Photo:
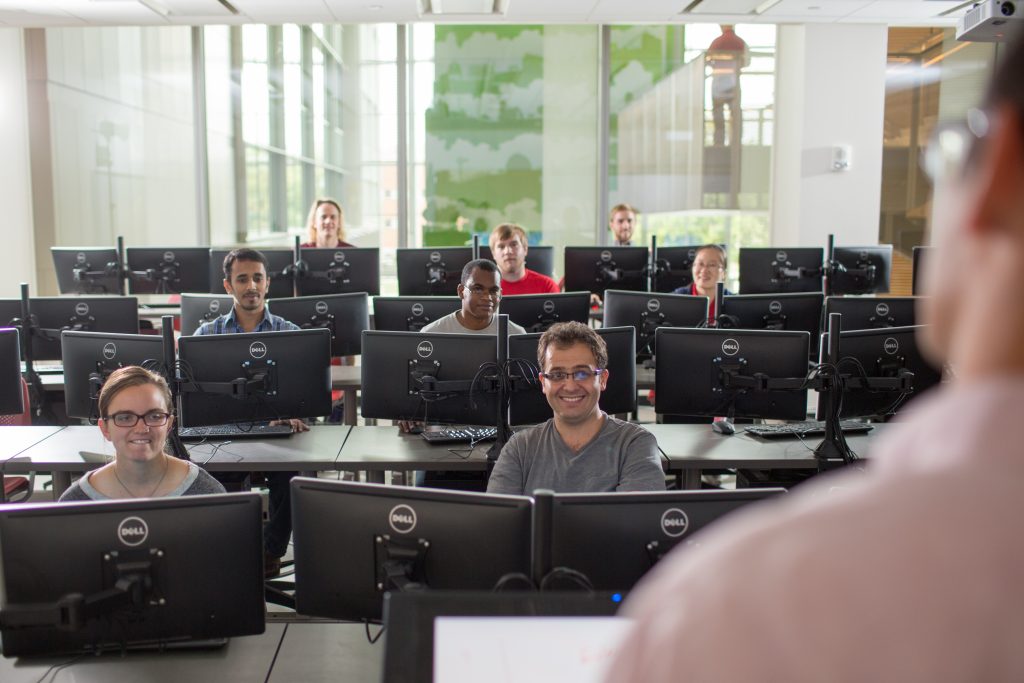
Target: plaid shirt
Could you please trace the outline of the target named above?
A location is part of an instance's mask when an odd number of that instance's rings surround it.
[[[193,335],[206,335],[240,333],[245,332],[236,320],[234,306],[230,312],[202,325],[195,331]],[[300,330],[299,326],[271,313],[268,306],[264,306],[264,317],[252,332],[283,331]]]

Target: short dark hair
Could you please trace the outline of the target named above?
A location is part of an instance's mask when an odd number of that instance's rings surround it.
[[[501,275],[499,269],[493,261],[486,259],[476,259],[468,262],[464,267],[461,274],[460,283],[465,286],[471,277],[473,270],[478,269],[496,274],[496,278],[500,280]]]
[[[239,248],[231,251],[224,257],[223,266],[224,279],[230,281],[233,264],[237,261],[242,261],[259,262],[264,266],[264,270],[269,276],[269,264],[267,259],[263,253],[257,250],[249,248]]]
[[[568,348],[578,343],[586,345],[592,353],[599,369],[607,368],[609,358],[607,345],[603,338],[587,325],[576,321],[556,323],[543,333],[538,343],[538,364],[543,371],[547,348],[552,345],[562,349]]]

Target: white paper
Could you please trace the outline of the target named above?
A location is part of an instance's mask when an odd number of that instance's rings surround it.
[[[632,622],[621,617],[440,617],[435,620],[434,637],[434,683],[516,683],[522,681],[533,683],[578,683],[601,682]]]

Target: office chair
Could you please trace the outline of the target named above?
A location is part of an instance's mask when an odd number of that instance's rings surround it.
[[[21,502],[29,498],[33,490],[35,476],[33,472],[29,477],[19,476],[7,476],[2,478],[4,495],[2,499],[6,502]],[[21,414],[0,415],[0,426],[31,426],[31,407],[28,386],[23,377],[21,380],[23,396],[23,410]]]

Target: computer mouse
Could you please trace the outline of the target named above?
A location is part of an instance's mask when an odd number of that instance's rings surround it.
[[[712,430],[717,433],[725,435],[733,435],[735,432],[735,427],[731,422],[723,420],[720,420],[712,422]]]

